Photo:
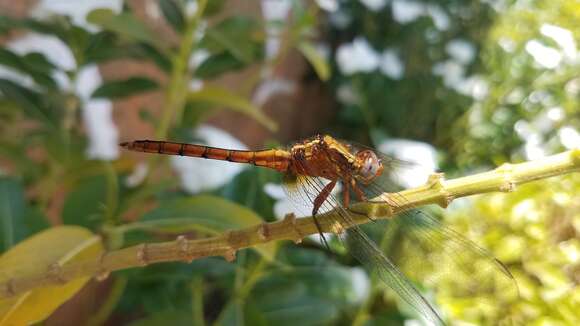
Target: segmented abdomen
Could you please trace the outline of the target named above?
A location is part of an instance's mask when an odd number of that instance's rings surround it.
[[[120,145],[130,150],[151,153],[196,157],[240,163],[246,163],[274,169],[283,172],[287,170],[289,163],[290,153],[283,150],[274,149],[255,151],[234,150],[218,148],[200,145],[163,141],[141,140],[122,143]]]

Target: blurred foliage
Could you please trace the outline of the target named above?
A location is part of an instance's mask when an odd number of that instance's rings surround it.
[[[115,160],[86,154],[91,142],[82,118],[90,100],[121,99],[156,90],[164,95],[163,108],[142,111],[140,118],[154,130],[155,137],[193,142],[191,130],[223,108],[247,115],[272,131],[277,124],[249,99],[264,73],[273,70],[293,48],[304,56],[321,82],[327,80],[336,93],[341,106],[335,121],[329,121],[327,129],[344,138],[377,145],[386,137],[418,139],[435,144],[444,160],[444,170],[455,173],[457,168],[477,168],[523,157],[525,140],[513,127],[518,121],[531,124],[549,109],[561,106],[564,115],[559,122],[539,133],[547,152],[563,149],[555,135],[559,126],[578,127],[578,63],[566,63],[557,69],[540,68],[526,51],[526,43],[536,38],[554,47],[559,46],[540,32],[542,24],[554,24],[571,30],[578,40],[579,5],[573,1],[413,1],[448,17],[448,27],[442,28],[441,16],[423,14],[411,22],[396,21],[391,2],[374,11],[360,1],[341,1],[337,12],[327,14],[313,2],[294,0],[288,22],[267,22],[254,17],[222,14],[228,1],[196,1],[197,11],[191,12],[192,1],[158,0],[159,9],[176,38],[162,38],[125,3],[121,13],[102,8],[91,11],[86,18],[99,30],[79,26],[66,16],[56,15],[48,19],[0,17],[1,36],[30,32],[60,39],[73,55],[74,67],[63,67],[37,51],[22,55],[5,47],[0,48],[0,66],[25,76],[19,79],[0,78],[0,250],[6,258],[17,243],[54,254],[50,259],[60,259],[72,249],[56,240],[34,245],[33,233],[60,235],[58,224],[83,226],[88,234],[102,234],[108,250],[140,243],[169,240],[182,233],[193,239],[274,219],[274,200],[263,192],[264,184],[281,181],[276,173],[251,166],[223,187],[192,196],[179,188],[167,160],[149,158],[147,175],[137,185],[128,182],[139,163],[126,157]],[[325,253],[316,242],[308,240],[301,246],[280,243],[239,252],[233,264],[218,258],[199,259],[190,264],[172,263],[116,272],[102,306],[90,319],[95,325],[116,317],[136,325],[211,323],[233,325],[402,324],[418,315],[372,279],[369,293],[361,290],[369,276],[343,252]],[[573,196],[580,186],[580,180],[575,176],[523,187],[514,194],[487,195],[454,210],[445,218],[459,231],[491,250],[511,268],[519,283],[522,299],[496,309],[487,297],[478,302],[453,300],[453,289],[442,278],[436,300],[449,319],[491,325],[510,318],[516,324],[578,325],[579,287],[579,208]],[[402,78],[389,77],[380,70],[343,74],[336,60],[324,56],[317,43],[327,37],[334,55],[339,46],[363,35],[377,52],[393,48],[405,64]],[[437,65],[452,59],[446,45],[457,38],[469,42],[476,50],[473,60],[463,65],[464,78],[476,74],[488,87],[485,97],[449,86],[444,75],[432,73]],[[139,75],[105,81],[86,95],[79,86],[84,72],[92,67],[124,58],[150,63],[166,76],[162,81]],[[257,67],[247,82],[234,90],[206,83],[247,67]],[[277,57],[267,58],[264,52],[267,27],[283,28],[283,43]],[[44,319],[69,293],[49,297],[53,305],[30,317]],[[29,268],[36,257],[22,254],[22,266]],[[208,57],[195,65],[192,58],[202,51]],[[201,89],[193,89],[192,81],[203,81]]]
[[[504,301],[503,305],[497,303],[498,298],[481,298],[477,300],[454,300],[454,289],[449,287],[444,281],[439,284],[438,299],[449,313],[452,320],[460,320],[480,324],[495,324],[499,321],[510,321],[515,324],[530,325],[575,325],[579,323],[580,289],[578,285],[580,274],[580,206],[574,195],[580,190],[580,177],[576,174],[521,186],[514,194],[489,194],[479,196],[472,202],[462,207],[451,208],[447,218],[456,230],[467,235],[477,243],[491,249],[508,267],[517,280],[520,292],[520,299],[514,302]]]
[[[569,31],[573,40],[580,40],[580,30],[577,25],[580,14],[580,6],[576,1],[558,0],[556,1],[533,1],[526,5],[509,7],[498,16],[482,43],[482,69],[489,88],[487,97],[475,101],[462,124],[457,125],[452,135],[462,135],[449,152],[462,164],[469,165],[485,163],[494,165],[507,161],[525,158],[525,142],[537,138],[537,144],[549,154],[563,150],[562,142],[557,133],[564,125],[576,129],[580,128],[578,99],[580,94],[576,85],[580,82],[578,78],[579,64],[577,54],[570,53],[545,32],[546,25],[558,26]],[[564,55],[562,61],[556,68],[549,68],[539,65],[526,49],[534,40],[558,50]],[[556,117],[549,116],[555,113],[562,116]],[[567,58],[569,54],[576,58]]]
[[[369,10],[362,2],[354,1],[346,3],[335,17],[330,19],[331,42],[336,45],[351,41],[358,36],[364,37],[377,52],[390,48],[395,49],[404,66],[404,75],[399,79],[391,77],[379,69],[368,72],[358,72],[351,75],[341,73],[339,66],[335,65],[334,83],[342,109],[338,118],[338,131],[344,133],[347,139],[357,139],[368,143],[369,132],[374,143],[378,144],[383,137],[416,139],[432,143],[439,148],[449,148],[453,142],[452,135],[443,131],[446,127],[456,124],[458,119],[467,111],[471,102],[470,98],[445,85],[442,77],[435,75],[432,71],[436,64],[450,58],[450,54],[446,51],[445,44],[454,39],[466,40],[477,46],[493,23],[494,11],[482,1],[463,1],[447,0],[434,3],[427,1],[413,1],[409,6],[423,8],[432,5],[441,10],[443,15],[449,20],[449,26],[444,28],[439,26],[435,18],[428,15],[420,15],[413,21],[402,23],[397,22],[393,7],[388,5],[378,10]],[[480,60],[476,56],[473,62],[467,63],[466,71],[475,71],[481,66]],[[354,99],[341,100],[340,88],[352,91]],[[377,139],[374,134],[383,136]]]

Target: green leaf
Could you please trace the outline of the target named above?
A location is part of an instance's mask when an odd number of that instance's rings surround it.
[[[0,177],[0,252],[3,252],[30,235],[45,229],[49,226],[47,219],[39,210],[29,207],[25,199],[24,190],[20,182],[13,178],[7,177]]]
[[[47,124],[52,125],[56,117],[53,116],[55,112],[50,112],[46,106],[41,95],[37,92],[24,87],[9,80],[0,78],[0,93],[7,99],[12,101],[22,108],[29,117],[39,120]]]
[[[168,221],[173,222],[173,227],[177,227],[184,231],[198,230],[214,234],[221,234],[227,230],[238,229],[258,225],[264,221],[255,213],[245,207],[218,197],[205,195],[199,196],[162,201],[159,206],[142,217],[141,221],[146,222],[152,221],[161,222],[157,226],[161,228],[163,221]],[[275,243],[270,243],[256,248],[261,254],[268,258],[273,259],[275,251]],[[155,228],[155,223],[151,225]]]
[[[15,29],[27,29],[43,34],[48,34],[53,35],[65,41],[64,35],[66,34],[65,27],[64,19],[57,19],[49,21],[40,21],[33,19],[27,18],[23,19],[19,19],[0,15],[0,30],[4,30],[7,31]]]
[[[205,102],[224,107],[224,108],[245,114],[251,117],[270,130],[273,131],[277,129],[276,123],[264,114],[261,110],[246,99],[235,94],[225,89],[217,87],[204,87],[203,89],[195,92],[191,92],[188,97],[188,101],[194,101]]]
[[[57,69],[56,66],[45,57],[44,54],[36,52],[32,52],[25,55],[22,59],[22,61],[26,66],[35,71],[46,73],[51,73],[55,69]]]
[[[312,44],[307,42],[303,42],[297,47],[301,52],[310,63],[313,67],[319,77],[323,81],[327,81],[330,77],[331,72],[329,63],[327,61],[321,54]]]
[[[29,76],[40,85],[49,88],[56,88],[57,84],[52,78],[50,74],[55,67],[52,63],[50,63],[41,53],[30,53],[24,56],[21,56],[10,51],[4,48],[0,48],[0,64],[4,65]]]
[[[224,3],[225,5],[225,0],[210,0],[212,1],[207,1],[207,3],[204,11],[203,14],[204,17],[209,17],[217,14],[222,10]]]
[[[183,32],[185,25],[185,20],[182,9],[179,5],[175,0],[159,0],[158,3],[160,8],[164,15],[166,20],[170,23],[177,32]]]
[[[258,29],[258,25],[252,18],[241,16],[234,16],[224,20],[212,28],[208,30],[204,38],[201,42],[201,46],[214,53],[219,53],[224,51],[228,51],[237,59],[245,64],[249,64],[260,55],[261,44],[254,39]]]
[[[214,78],[226,72],[243,68],[246,65],[228,52],[224,52],[219,54],[213,55],[205,60],[196,68],[195,72],[195,76],[202,79],[209,79]]]
[[[22,62],[19,56],[11,51],[5,48],[0,47],[0,64],[13,68],[20,71],[23,69],[22,64]]]
[[[184,311],[168,310],[170,311],[165,311],[159,312],[147,317],[131,322],[128,326],[147,326],[170,325],[192,325],[192,318],[191,313]]]
[[[0,248],[4,251],[11,247],[24,237],[25,233],[23,229],[23,220],[25,211],[24,192],[22,187],[16,180],[9,178],[0,178],[0,224],[1,228],[0,239],[3,240]]]
[[[102,31],[90,36],[87,46],[84,51],[84,57],[87,62],[104,62],[109,60],[131,58],[141,60],[149,60],[157,65],[161,69],[166,72],[170,72],[172,65],[170,59],[156,48],[146,43],[124,42],[119,39],[118,35],[110,31]]]
[[[268,325],[275,325],[280,326],[289,325],[312,325],[335,324],[340,314],[338,307],[325,300],[318,299],[313,297],[306,296],[302,296],[288,301],[282,301],[274,298],[269,302],[264,302],[260,306],[266,319],[268,320]]]
[[[119,34],[129,38],[135,40],[159,46],[159,48],[163,48],[162,42],[158,39],[152,31],[148,28],[146,24],[139,20],[133,15],[130,13],[125,12],[120,14],[115,14],[111,9],[96,9],[87,14],[87,21],[100,26],[105,29]]]
[[[172,63],[170,58],[153,46],[148,44],[142,43],[136,46],[136,57],[150,60],[158,66],[159,68],[168,73],[172,71]]]
[[[102,223],[102,216],[104,209],[103,205],[106,201],[106,179],[102,176],[98,176],[85,179],[74,189],[68,195],[64,202],[62,214],[62,219],[65,224],[77,225],[81,225],[95,230]]]
[[[114,99],[118,98],[122,98],[153,90],[158,88],[158,84],[153,80],[143,77],[130,77],[130,78],[123,80],[108,81],[103,84],[93,92],[92,97],[95,98],[101,97]]]

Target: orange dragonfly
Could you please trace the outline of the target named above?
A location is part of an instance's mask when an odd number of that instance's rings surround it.
[[[324,243],[328,246],[316,215],[322,207],[326,211],[335,209],[338,214],[329,215],[335,222],[349,227],[339,237],[350,253],[391,288],[407,303],[433,324],[445,324],[441,315],[393,262],[404,259],[412,267],[409,272],[419,274],[431,265],[440,276],[447,275],[458,287],[469,288],[462,295],[469,298],[476,294],[494,294],[499,291],[517,293],[517,284],[507,267],[489,253],[458,233],[444,226],[436,219],[424,211],[416,210],[401,213],[399,217],[387,221],[387,228],[400,231],[394,232],[391,240],[406,244],[424,252],[426,256],[414,260],[398,257],[396,253],[384,253],[359,226],[353,223],[352,212],[349,208],[350,202],[363,201],[383,202],[393,206],[402,206],[406,200],[401,196],[391,196],[387,198],[385,194],[395,191],[390,180],[396,167],[411,163],[400,161],[364,147],[337,140],[327,135],[319,135],[297,143],[287,149],[270,149],[255,151],[248,151],[217,148],[200,145],[163,141],[139,140],[119,144],[129,150],[151,153],[187,156],[249,164],[272,169],[285,174],[284,181],[286,191],[294,200],[309,204],[312,216]],[[340,183],[343,195],[335,196],[332,191]],[[446,255],[449,259],[442,259],[437,253]],[[369,220],[376,221],[374,217],[368,216]]]

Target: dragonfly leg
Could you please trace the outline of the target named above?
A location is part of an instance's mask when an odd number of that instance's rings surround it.
[[[350,204],[350,183],[348,182],[342,182],[342,183],[344,187],[342,195],[343,195],[343,206],[344,208],[348,208]]]
[[[312,212],[312,216],[318,231],[327,249],[330,249],[326,239],[322,231],[322,229],[316,215],[319,209],[329,196],[336,185],[337,180],[333,180],[322,189],[322,190],[314,200],[314,204]]]
[[[368,201],[368,199],[366,195],[364,193],[358,186],[356,183],[355,179],[352,179],[351,181],[351,185],[357,197],[360,201],[364,202]],[[366,215],[369,220],[374,222],[377,220],[367,215]]]

